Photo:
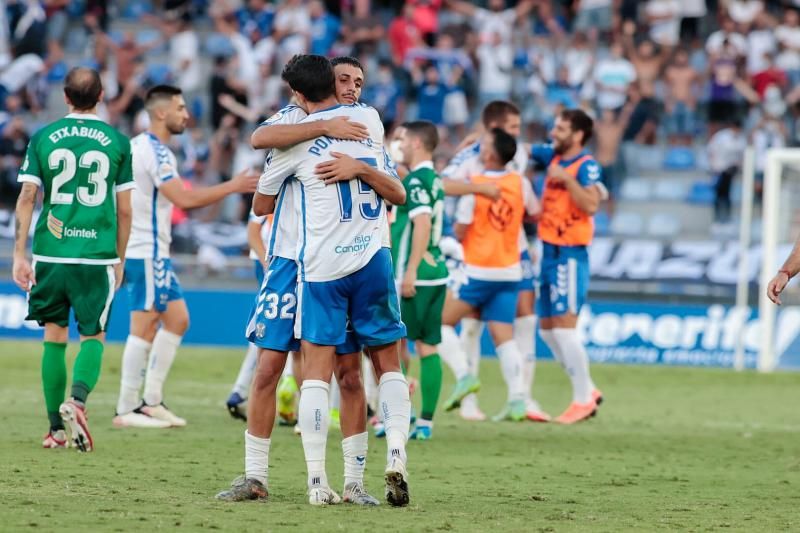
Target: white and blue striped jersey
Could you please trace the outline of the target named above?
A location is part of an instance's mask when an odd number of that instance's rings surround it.
[[[137,187],[132,194],[132,205],[133,215],[131,231],[126,253],[126,257],[144,259],[160,259],[169,257],[171,238],[171,220],[173,204],[164,196],[158,193],[160,186],[172,179],[179,177],[176,157],[170,149],[159,141],[157,137],[149,132],[145,132],[131,139],[133,177]]]
[[[299,201],[300,229],[298,257],[301,279],[308,281],[329,281],[342,278],[364,267],[384,243],[388,230],[385,202],[365,183],[357,179],[326,186],[315,173],[315,165],[332,159],[331,152],[340,152],[364,161],[385,173],[396,176],[391,162],[383,147],[384,130],[377,110],[362,104],[336,106],[311,114],[301,122],[322,120],[343,116],[367,126],[370,137],[364,141],[350,141],[321,137],[300,143],[287,150],[274,150],[268,159],[258,187],[258,192],[265,195],[278,195],[273,226],[279,234],[283,229],[286,203]],[[293,198],[287,199],[288,191],[293,191]]]
[[[272,224],[273,216],[268,215],[266,216],[256,216],[251,208],[248,219],[248,223],[256,223],[260,225],[260,236],[266,250],[270,250],[270,236],[272,228]],[[249,254],[249,259],[266,259],[259,257],[255,250],[251,248]]]
[[[442,172],[442,177],[445,178],[464,181],[469,181],[471,176],[483,173],[483,166],[480,161],[479,155],[480,151],[480,142],[478,141],[456,153]],[[517,142],[517,150],[513,159],[507,164],[506,168],[519,174],[524,176],[529,165],[530,147],[521,142]]]

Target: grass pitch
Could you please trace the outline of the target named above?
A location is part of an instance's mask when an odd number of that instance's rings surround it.
[[[700,531],[769,531],[800,530],[800,374],[761,375],[717,370],[652,367],[594,366],[593,375],[607,397],[597,419],[572,427],[526,423],[465,423],[453,414],[438,413],[433,441],[408,443],[411,503],[407,508],[310,507],[305,501],[305,468],[300,441],[288,428],[275,428],[270,457],[270,502],[223,505],[212,498],[243,470],[243,423],[230,419],[223,406],[244,351],[182,347],[167,385],[166,399],[171,408],[189,420],[188,428],[171,430],[114,430],[111,425],[118,386],[121,346],[108,348],[100,383],[89,402],[89,416],[97,451],[82,456],[73,450],[42,450],[39,444],[47,426],[39,377],[40,344],[0,342],[0,531],[131,531],[212,529],[230,531],[640,531],[663,530]],[[537,368],[537,397],[550,412],[557,415],[569,402],[569,383],[558,366],[546,362]],[[506,393],[495,361],[483,362],[481,404],[490,415],[499,409]],[[385,444],[371,437],[366,488],[382,500]],[[342,489],[341,435],[332,431],[328,451],[328,472],[332,487]]]

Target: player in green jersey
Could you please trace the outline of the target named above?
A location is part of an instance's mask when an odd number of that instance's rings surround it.
[[[45,328],[42,364],[42,381],[50,429],[43,442],[44,448],[64,448],[70,442],[82,452],[92,451],[93,443],[86,421],[85,404],[99,377],[109,314],[114,294],[122,279],[122,266],[131,225],[131,190],[133,186],[130,143],[128,139],[96,116],[96,107],[104,95],[99,73],[89,68],[74,68],[66,77],[64,91],[70,114],[39,130],[31,139],[17,180],[23,184],[16,206],[16,235],[13,266],[13,280],[22,289],[29,292],[29,320],[35,320]],[[70,309],[74,312],[82,345],[74,364],[70,398],[64,402],[67,377],[65,357]],[[28,260],[26,252],[27,238],[39,188],[43,193],[43,207],[35,228],[32,247],[33,263]]]
[[[420,358],[420,385],[422,397],[421,414],[411,439],[431,439],[432,421],[441,390],[442,364],[436,349],[441,340],[441,320],[446,291],[448,272],[439,244],[441,238],[445,195],[442,182],[433,167],[433,153],[438,143],[438,133],[434,124],[427,120],[405,123],[399,141],[399,149],[410,172],[403,180],[407,200],[405,205],[397,206],[395,219],[391,226],[392,256],[397,281],[401,286],[401,313],[408,332],[407,338],[415,343],[416,352]]]

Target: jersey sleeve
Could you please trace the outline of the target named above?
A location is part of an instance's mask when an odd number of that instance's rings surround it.
[[[257,191],[260,194],[270,196],[277,195],[284,181],[295,173],[297,165],[297,159],[294,149],[284,150],[271,150],[266,159],[263,172],[259,180]]]
[[[277,125],[292,125],[297,124],[303,120],[308,115],[299,106],[289,105],[280,110],[259,125],[259,127]]]
[[[470,161],[475,155],[475,151],[474,147],[467,147],[459,152],[454,156],[443,170],[441,174],[442,178],[464,181],[469,181],[470,175],[469,177],[468,165]]]
[[[397,173],[397,165],[388,153],[384,146],[382,149],[383,155],[382,159],[383,163],[381,170],[385,173],[399,180],[400,179]]]
[[[33,183],[41,188],[43,184],[42,183],[41,170],[36,151],[36,144],[39,136],[35,136],[29,141],[24,160],[20,168],[17,179],[18,182],[24,182]]]
[[[601,166],[593,159],[584,162],[579,169],[577,175],[578,182],[584,187],[596,186],[600,191],[602,199],[606,199],[609,196],[607,190],[601,180],[602,175]]]
[[[424,214],[432,214],[432,199],[430,194],[424,185],[421,179],[417,177],[410,177],[405,181],[404,186],[406,190],[407,200],[405,206],[408,211],[409,220],[418,216]]]
[[[179,177],[178,173],[168,148],[160,144],[156,144],[151,142],[150,146],[142,147],[139,155],[142,159],[142,168],[150,177],[157,188],[169,181]]]
[[[135,182],[133,177],[132,164],[132,154],[130,142],[127,138],[120,136],[120,141],[122,145],[120,166],[115,184],[115,192],[120,192],[135,188]]]
[[[455,222],[458,224],[463,224],[468,225],[472,223],[474,219],[475,196],[472,194],[471,194],[460,197],[457,205],[455,216]]]
[[[533,190],[531,182],[523,176],[521,176],[523,197],[525,212],[529,215],[537,215],[541,210],[541,205]]]
[[[538,166],[545,167],[550,164],[555,155],[555,152],[552,144],[534,144],[531,149],[531,158]]]

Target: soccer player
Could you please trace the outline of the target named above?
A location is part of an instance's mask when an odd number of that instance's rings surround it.
[[[392,258],[395,270],[395,279],[400,284],[402,316],[408,332],[407,338],[415,343],[416,352],[420,358],[420,384],[422,399],[422,410],[410,439],[426,440],[432,437],[433,418],[442,387],[442,363],[436,347],[441,341],[441,320],[448,278],[448,271],[439,244],[442,232],[444,201],[444,193],[441,180],[434,169],[433,153],[438,143],[438,134],[435,124],[425,121],[404,123],[399,137],[403,163],[411,170],[403,180],[407,199],[405,204],[397,207],[391,228],[392,238]]]
[[[69,442],[80,451],[87,452],[95,449],[85,414],[85,404],[99,377],[109,314],[114,294],[122,279],[122,271],[131,224],[131,190],[133,186],[130,141],[96,115],[96,107],[104,95],[99,73],[87,68],[74,68],[67,74],[64,88],[65,100],[70,112],[67,116],[41,129],[31,138],[18,178],[23,185],[17,202],[13,276],[15,283],[29,294],[28,320],[35,320],[45,328],[42,362],[42,381],[50,429],[43,441],[44,448],[66,448]],[[67,377],[65,357],[70,309],[74,312],[82,345],[74,364],[70,398],[64,402]],[[38,189],[43,191],[43,207],[33,235],[33,265],[26,258],[26,243]]]
[[[126,283],[130,297],[131,312],[130,331],[122,357],[120,394],[113,423],[115,427],[161,428],[186,425],[186,421],[172,413],[163,403],[163,386],[183,336],[189,325],[189,315],[178,279],[172,267],[169,252],[171,240],[171,213],[173,205],[186,210],[213,204],[230,194],[252,192],[257,184],[257,174],[248,169],[228,181],[211,187],[186,190],[178,173],[175,156],[167,145],[172,135],[184,132],[189,115],[180,89],[166,85],[152,87],[146,94],[145,105],[150,121],[150,127],[131,141],[133,160],[133,173],[137,188],[133,196],[133,222],[125,269]],[[144,380],[144,393],[142,398],[139,393]]]
[[[217,495],[226,502],[267,498],[268,460],[271,433],[274,425],[277,383],[285,366],[288,352],[299,353],[299,342],[294,337],[298,244],[301,232],[302,211],[295,201],[300,199],[301,191],[298,181],[288,180],[278,197],[269,251],[269,275],[260,292],[259,304],[248,328],[256,345],[260,348],[259,359],[249,401],[248,428],[245,434],[245,476],[233,482],[232,488]],[[377,501],[364,490],[363,479],[367,450],[366,415],[366,400],[360,374],[361,347],[350,330],[345,341],[338,346],[335,373],[341,388],[342,410],[341,417],[342,443],[345,465],[345,479],[344,502],[373,506]],[[336,116],[306,123],[307,110],[297,105],[289,105],[256,129],[251,139],[255,148],[289,148],[302,141],[316,140],[319,136],[356,141],[364,139],[369,132],[364,124]],[[328,180],[347,179],[358,176],[387,200],[397,203],[405,202],[405,194],[402,184],[396,179],[363,162],[342,154],[317,168],[319,178]],[[339,103],[354,104],[359,97],[364,78],[360,64],[352,58],[335,58],[332,62],[335,75],[335,93]],[[278,151],[273,149],[267,156],[267,169]],[[281,302],[281,313],[275,312],[270,301]],[[382,244],[388,247],[388,230]]]
[[[463,317],[477,314],[486,322],[495,344],[503,375],[508,387],[508,401],[506,407],[493,419],[518,421],[526,418],[525,391],[521,370],[524,360],[513,335],[513,331],[519,283],[522,278],[520,235],[525,214],[534,215],[539,212],[539,205],[529,181],[518,173],[507,170],[506,166],[514,157],[518,146],[514,137],[496,127],[485,135],[480,145],[480,160],[484,169],[481,175],[472,176],[473,182],[492,182],[501,190],[501,198],[494,200],[474,195],[464,196],[459,200],[454,231],[463,244],[466,282],[455,288],[446,301],[442,321],[442,352],[448,351],[458,382],[456,389],[445,404],[446,410],[456,408],[467,392],[474,392],[477,379],[469,373],[468,362],[454,327]]]
[[[381,171],[391,171],[383,146],[383,127],[376,111],[366,106],[339,106],[335,97],[333,69],[324,57],[310,55],[294,57],[284,69],[283,76],[290,86],[299,104],[309,112],[306,123],[344,114],[367,126],[370,138],[362,142],[344,141],[323,137],[301,143],[288,150],[276,152],[262,176],[254,202],[255,214],[269,213],[274,209],[278,195],[292,177],[299,186],[301,211],[301,235],[299,257],[300,278],[297,329],[303,348],[303,379],[299,408],[299,420],[308,470],[309,501],[313,504],[339,503],[340,499],[328,486],[325,464],[328,418],[320,415],[329,409],[328,384],[335,365],[335,347],[345,341],[348,321],[360,345],[367,347],[379,377],[380,404],[385,416],[387,445],[386,498],[391,505],[407,505],[409,500],[407,481],[405,445],[408,437],[410,406],[408,384],[400,369],[398,342],[406,333],[398,308],[398,299],[392,275],[390,251],[382,246],[387,226],[386,207],[380,193],[362,179],[346,181],[320,180],[316,167],[343,153]]]
[[[247,351],[243,360],[233,388],[226,404],[229,413],[232,417],[246,421],[246,410],[242,407],[246,403],[257,361],[258,349],[255,344],[249,343]],[[253,214],[251,209],[247,226],[247,236],[250,247],[250,258],[254,261],[255,275],[259,288],[263,281],[267,258],[266,253],[272,221],[272,216],[258,217]]]
[[[534,312],[535,290],[535,270],[528,248],[528,241],[522,230],[520,234],[522,277],[520,282],[514,326],[514,338],[525,359],[522,369],[526,398],[526,415],[529,420],[545,422],[550,420],[550,416],[543,411],[531,393],[535,370],[535,335],[537,318]],[[475,175],[479,175],[483,170],[479,156],[481,139],[478,140],[457,153],[442,173],[446,194],[452,195],[461,191],[456,187],[462,187]],[[488,103],[482,112],[481,123],[486,132],[497,127],[516,138],[520,137],[521,127],[520,110],[511,102],[498,100]],[[468,316],[461,320],[461,339],[468,357],[470,373],[477,377],[480,363],[480,337],[483,324],[475,317]],[[507,168],[523,176],[529,164],[529,147],[518,141],[516,153]],[[461,401],[460,415],[467,420],[482,420],[486,418],[478,406],[476,395],[470,394]]]
[[[584,111],[577,109],[566,109],[558,116],[550,133],[552,144],[533,146],[532,157],[538,164],[548,167],[542,201],[542,212],[538,225],[539,237],[543,244],[543,255],[541,269],[541,283],[537,305],[540,320],[541,336],[569,376],[573,390],[572,402],[568,409],[557,418],[556,423],[571,424],[593,416],[603,397],[591,379],[587,353],[576,328],[580,309],[587,296],[589,279],[589,264],[587,247],[592,241],[594,230],[593,215],[607,193],[601,181],[601,171],[598,164],[585,148],[593,133],[593,121]]]

